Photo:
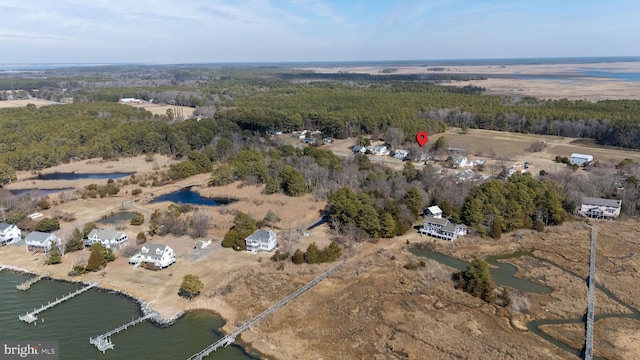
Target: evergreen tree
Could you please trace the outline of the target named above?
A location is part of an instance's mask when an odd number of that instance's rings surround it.
[[[491,228],[489,234],[492,238],[496,239],[500,239],[502,234],[502,222],[500,218],[501,217],[494,217],[494,218],[491,224]]]
[[[285,194],[291,196],[300,196],[305,194],[307,190],[304,179],[300,173],[291,166],[285,166],[280,172],[279,176],[280,180],[280,185]]]
[[[474,258],[465,271],[462,271],[456,274],[457,288],[469,293],[473,296],[478,297],[488,302],[494,302],[495,300],[494,292],[495,286],[489,270],[488,264],[484,261],[478,258]]]
[[[101,269],[106,266],[107,262],[105,258],[107,250],[102,244],[96,243],[91,246],[90,255],[86,268],[87,271],[97,271]]]
[[[292,257],[292,262],[295,264],[301,264],[305,262],[305,256],[303,252],[299,249],[297,249]]]
[[[53,243],[47,255],[47,258],[45,262],[48,265],[58,264],[62,262],[62,254],[57,244]]]
[[[423,210],[424,200],[419,190],[415,187],[411,187],[411,188],[406,194],[403,200],[404,204],[409,208],[416,218]]]
[[[387,212],[383,212],[380,217],[381,231],[381,237],[386,238],[393,238],[396,234],[396,224],[394,219],[392,215]]]
[[[68,252],[72,252],[82,250],[84,247],[83,239],[83,235],[81,231],[77,228],[75,228],[65,244],[65,251]]]
[[[58,220],[46,217],[45,217],[36,224],[35,230],[41,232],[52,232],[60,229],[60,225]]]
[[[204,285],[197,275],[189,274],[185,275],[181,284],[178,294],[182,297],[186,298],[190,300],[199,295],[204,286]]]
[[[314,241],[308,247],[304,255],[305,259],[305,261],[309,264],[314,264],[322,262],[321,253]]]

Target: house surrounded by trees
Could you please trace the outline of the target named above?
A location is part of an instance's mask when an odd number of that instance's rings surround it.
[[[467,235],[467,227],[463,224],[455,224],[444,218],[437,218],[426,216],[423,225],[419,230],[420,234],[424,234],[445,240],[452,241],[461,236]]]
[[[246,250],[253,253],[262,252],[268,252],[272,251],[276,248],[277,242],[276,238],[276,234],[273,230],[259,229],[245,239],[246,246]]]

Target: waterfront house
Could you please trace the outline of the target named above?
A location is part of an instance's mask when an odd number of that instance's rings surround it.
[[[573,153],[570,158],[570,163],[573,164],[571,165],[576,164],[580,166],[585,166],[593,162],[593,156],[591,155],[581,154],[577,153]]]
[[[467,227],[462,224],[455,224],[447,219],[441,218],[437,218],[426,216],[423,225],[419,230],[420,233],[435,237],[441,239],[452,241],[459,237],[467,234]]]
[[[253,253],[262,252],[268,252],[273,251],[276,247],[277,243],[276,238],[276,234],[273,230],[260,229],[255,232],[245,239],[246,250]]]
[[[163,245],[150,243],[145,243],[142,247],[139,253],[129,258],[129,263],[142,263],[153,264],[153,266],[159,269],[165,268],[176,262],[176,256],[174,250],[167,245]]]
[[[12,243],[17,241],[21,239],[21,230],[14,224],[9,224],[2,222],[0,225],[0,246]]]
[[[61,247],[62,243],[60,238],[56,235],[52,233],[46,233],[34,231],[27,235],[25,239],[28,251],[39,252],[48,252],[51,248],[54,243],[59,247]]]
[[[616,218],[620,215],[621,205],[621,200],[583,197],[580,209],[577,211],[580,215],[593,218],[608,219],[612,219]]]
[[[120,249],[126,246],[128,242],[128,234],[116,230],[112,226],[104,229],[93,229],[89,234],[84,242],[85,246],[90,246],[94,244],[98,243],[102,244],[105,248],[116,250]]]

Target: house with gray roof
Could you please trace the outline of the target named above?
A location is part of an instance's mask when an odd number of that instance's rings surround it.
[[[157,268],[162,269],[172,265],[176,260],[176,256],[174,250],[167,245],[156,244],[152,243],[145,243],[142,247],[139,253],[129,258],[129,263],[135,264],[144,263],[151,263]]]
[[[467,227],[462,224],[455,224],[444,218],[437,218],[426,216],[423,225],[419,230],[420,233],[435,237],[441,239],[452,241],[459,237],[467,234]]]
[[[39,252],[48,252],[51,248],[54,243],[59,247],[61,247],[62,243],[60,238],[56,235],[52,233],[46,233],[34,231],[26,236],[25,241],[28,251]]]
[[[255,232],[245,239],[246,250],[253,253],[262,252],[268,252],[273,251],[276,247],[277,243],[276,238],[276,234],[273,230],[260,229]]]
[[[583,197],[580,209],[578,211],[579,214],[586,217],[604,219],[612,219],[617,218],[620,214],[622,200],[597,198],[587,197]]]
[[[120,249],[126,246],[128,242],[128,236],[126,233],[119,231],[112,227],[110,227],[103,229],[93,229],[89,234],[84,242],[85,246],[90,246],[94,244],[98,243],[102,244],[105,248],[116,250]]]
[[[21,230],[14,224],[10,224],[2,222],[0,225],[0,246],[12,243],[17,241],[21,239]]]

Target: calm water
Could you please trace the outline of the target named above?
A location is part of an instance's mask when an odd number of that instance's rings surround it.
[[[133,173],[114,172],[116,173],[84,173],[66,172],[68,173],[60,172],[56,172],[58,173],[42,174],[38,175],[37,179],[44,180],[79,180],[94,179],[98,180],[105,179],[115,179],[129,176]]]
[[[188,189],[184,189],[164,195],[158,197],[151,200],[150,203],[154,203],[168,201],[173,202],[177,204],[188,204],[197,205],[214,206],[218,206],[231,203],[235,201],[234,199],[214,198],[209,198],[201,197],[199,193],[195,191]]]
[[[601,77],[620,80],[631,81],[635,82],[640,81],[640,72],[624,72],[614,71],[592,70],[588,70],[583,73],[587,76],[594,77]]]
[[[529,252],[519,252],[514,254],[498,256],[489,256],[484,260],[491,265],[490,272],[496,284],[500,286],[508,286],[521,291],[543,294],[548,294],[552,292],[551,288],[528,280],[515,277],[517,270],[515,266],[506,263],[498,262],[496,260],[523,256],[529,254]],[[431,259],[460,271],[466,270],[468,263],[464,261],[450,257],[440,253],[418,248],[411,248],[409,251],[413,254]]]
[[[135,213],[133,212],[119,212],[112,214],[102,219],[95,221],[98,223],[107,225],[107,224],[111,225],[115,225],[120,223],[129,222],[133,217]]]
[[[29,189],[24,189],[10,190],[11,193],[15,195],[23,195],[28,194],[32,197],[41,197],[61,192],[69,191],[73,191],[75,188],[70,188],[48,189],[42,189],[33,188]]]
[[[203,349],[220,338],[216,330],[223,325],[222,319],[214,313],[200,311],[187,314],[172,326],[164,329],[157,328],[148,322],[144,322],[112,336],[114,348],[103,354],[89,343],[89,337],[94,337],[113,329],[140,316],[134,303],[126,298],[115,294],[92,289],[39,314],[39,318],[33,325],[19,321],[18,316],[46,303],[78,289],[80,285],[46,280],[41,280],[26,291],[16,290],[16,285],[28,279],[27,275],[13,273],[5,271],[0,271],[0,298],[2,302],[0,309],[0,340],[26,340],[59,341],[60,359],[82,360],[95,359],[185,359]],[[208,358],[214,359],[258,359],[249,355],[241,348],[235,345],[219,349]]]

